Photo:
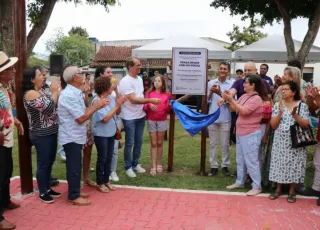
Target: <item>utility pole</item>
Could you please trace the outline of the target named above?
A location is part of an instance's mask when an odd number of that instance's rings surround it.
[[[23,72],[27,66],[27,49],[26,26],[26,0],[13,0],[13,6],[14,46],[14,54],[19,60],[15,66],[16,72],[15,77],[16,91],[15,93],[16,97],[16,101],[17,117],[23,124],[25,132],[23,136],[18,136],[19,165],[20,170],[21,192],[23,194],[27,194],[33,192],[32,165],[31,150],[31,146],[29,138],[29,132],[28,121],[26,113],[24,108],[23,101],[22,83],[23,77]]]

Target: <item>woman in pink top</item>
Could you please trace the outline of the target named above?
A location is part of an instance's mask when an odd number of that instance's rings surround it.
[[[161,163],[162,159],[163,147],[164,136],[167,129],[168,128],[167,115],[170,112],[171,106],[169,102],[171,95],[170,93],[166,91],[165,79],[161,76],[156,76],[152,84],[152,88],[146,93],[146,98],[157,98],[161,100],[161,103],[157,105],[150,103],[144,105],[144,109],[146,112],[146,116],[150,138],[151,150],[152,168],[150,169],[150,173],[153,177],[157,172],[160,173],[164,170]]]
[[[237,111],[238,117],[236,123],[236,150],[237,172],[237,179],[235,184],[228,186],[227,189],[243,188],[245,183],[246,169],[248,173],[253,181],[252,188],[247,194],[249,196],[253,196],[261,193],[261,174],[259,164],[259,149],[261,141],[261,129],[262,107],[263,103],[262,98],[266,89],[260,77],[256,75],[246,75],[244,85],[245,94],[240,97],[238,101],[235,101],[229,91],[224,91],[223,97],[230,105],[231,108]]]

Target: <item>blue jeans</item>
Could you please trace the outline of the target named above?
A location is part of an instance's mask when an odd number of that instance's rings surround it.
[[[110,137],[106,137],[94,136],[94,139],[98,154],[96,166],[96,180],[98,185],[109,183],[109,178],[111,171],[111,165],[114,148],[115,137],[114,136]]]
[[[53,135],[43,136],[30,136],[30,139],[32,143],[35,147],[37,155],[37,165],[36,176],[40,195],[44,195],[45,194],[51,189],[51,184],[50,186],[52,167],[54,162],[56,158],[57,144],[57,134],[51,134]]]
[[[143,135],[145,123],[145,117],[143,117],[143,118],[131,120],[124,120],[123,118],[123,123],[125,130],[125,144],[124,151],[125,169],[127,170],[133,167],[135,167],[139,164],[139,160],[141,153],[141,148],[143,139]],[[133,157],[131,157],[132,153],[132,148],[133,150]]]
[[[63,145],[64,150],[66,154],[66,168],[67,172],[68,190],[68,199],[70,200],[74,200],[80,197],[81,172],[82,164],[82,151],[83,145],[72,142],[67,144]]]
[[[237,177],[236,184],[240,186],[244,186],[245,180],[246,170],[253,181],[252,186],[253,189],[261,189],[261,175],[259,161],[259,149],[261,141],[261,131],[259,130],[244,136],[237,136],[236,145],[236,151],[237,173]]]

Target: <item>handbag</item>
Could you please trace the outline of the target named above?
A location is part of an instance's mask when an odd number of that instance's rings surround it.
[[[290,131],[292,144],[292,148],[297,148],[304,147],[317,144],[317,140],[314,137],[310,124],[308,128],[303,128],[296,122],[291,126],[290,127]],[[301,102],[300,101],[297,114],[299,115],[301,104]]]
[[[234,114],[231,118],[231,123],[230,138],[232,141],[232,142],[236,144],[236,123],[238,116],[238,112],[236,112],[235,115]],[[257,95],[259,94],[254,94],[252,95],[246,99],[242,105],[242,106],[252,97],[256,95]]]
[[[113,118],[115,122],[116,127],[115,140],[121,140],[122,138],[122,136],[121,129],[118,128],[117,123],[114,117]]]

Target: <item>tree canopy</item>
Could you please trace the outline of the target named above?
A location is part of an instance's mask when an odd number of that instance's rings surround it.
[[[32,53],[28,59],[28,66],[32,67],[33,66],[48,66],[49,64],[49,62],[47,58],[43,58],[41,57],[39,58],[36,53],[32,52]]]
[[[82,36],[86,38],[90,37],[89,36],[89,35],[86,29],[81,27],[82,26],[78,26],[76,27],[72,27],[70,31],[67,33],[71,36],[72,35],[76,35],[76,34],[80,36]]]
[[[227,35],[230,39],[232,43],[228,46],[224,48],[226,48],[232,51],[234,51],[244,46],[248,45],[268,36],[267,35],[258,29],[263,28],[263,24],[259,20],[255,19],[257,20],[251,20],[251,24],[247,27],[243,27],[241,31],[238,25],[233,25],[233,30],[227,33]]]
[[[284,33],[287,50],[288,59],[298,59],[303,63],[311,48],[318,33],[320,24],[320,1],[318,0],[262,0],[214,0],[209,6],[216,8],[221,8],[224,10],[229,10],[231,15],[242,15],[243,20],[250,18],[253,19],[257,16],[260,16],[262,24],[278,22],[283,21],[284,25]],[[303,41],[302,46],[297,55],[295,53],[295,49],[292,34],[291,21],[297,18],[304,18],[308,19],[308,30]]]
[[[109,12],[109,6],[113,6],[118,3],[119,5],[121,0],[26,0],[27,4],[27,18],[30,23],[31,29],[27,37],[27,53],[28,57],[31,55],[35,45],[44,32],[46,28],[50,18],[55,5],[58,1],[76,4],[74,5],[82,4],[95,5],[99,5],[103,7]],[[1,12],[0,17],[2,24],[0,28],[0,49],[5,51],[12,56],[13,52],[13,26],[12,22],[13,4],[13,0],[0,0],[0,10]]]
[[[60,54],[64,55],[65,62],[69,65],[78,65],[89,64],[91,60],[95,53],[94,43],[93,43],[84,36],[82,36],[76,33],[69,33],[69,36],[64,36],[64,35],[61,29],[58,29],[54,35],[50,39],[46,41],[46,48],[50,53],[55,54]]]

